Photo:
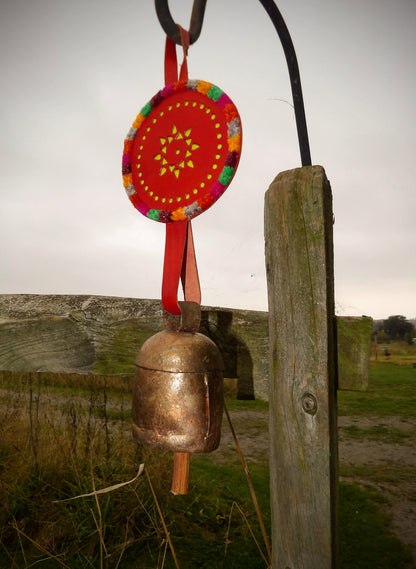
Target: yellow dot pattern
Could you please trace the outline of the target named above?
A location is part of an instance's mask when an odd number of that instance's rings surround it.
[[[167,86],[157,93],[140,111],[127,134],[124,143],[122,174],[124,187],[129,198],[135,208],[148,218],[163,222],[191,219],[209,207],[220,196],[231,181],[239,161],[241,150],[241,124],[237,109],[230,99],[221,89],[205,81],[189,80],[186,84],[179,82]],[[205,176],[195,187],[191,187],[184,196],[166,195],[166,181],[180,182],[181,176],[189,168],[197,168],[203,150],[200,146],[201,141],[194,140],[192,128],[176,127],[159,139],[159,149],[157,149],[157,139],[151,137],[152,127],[169,112],[183,107],[191,107],[203,113],[212,123],[216,139],[216,151],[214,151],[214,163],[209,165],[203,160],[204,168],[209,166]],[[146,181],[148,168],[144,166],[144,159],[149,165],[149,147],[154,149],[154,159],[159,168],[159,177],[166,178],[159,192]],[[190,92],[190,100],[184,96],[177,100],[169,98],[177,92]],[[154,202],[153,209],[138,190],[139,186]],[[197,92],[204,96],[204,102],[200,98],[196,101],[191,92]],[[156,108],[163,102],[163,108]],[[223,126],[226,118],[226,132]],[[225,158],[225,163],[221,162],[221,157]],[[143,152],[145,144],[147,149]]]
[[[181,170],[187,167],[194,168],[195,164],[190,158],[193,152],[199,149],[201,145],[194,143],[191,137],[192,128],[187,129],[182,132],[174,125],[171,132],[165,137],[160,139],[161,147],[160,151],[154,156],[154,160],[160,162],[160,176],[170,173],[174,175],[177,180],[180,176]],[[174,140],[183,140],[188,147],[188,156],[185,152],[185,160],[177,164],[170,164],[166,158],[167,148]],[[181,108],[182,103],[185,108],[190,105],[195,108],[199,105],[199,109],[209,115],[210,121],[216,121],[214,125],[215,129],[219,129],[221,126],[211,108],[202,103],[198,104],[197,102],[185,100],[183,103],[179,102],[167,107],[168,111]],[[149,189],[144,180],[140,179],[140,183],[149,194],[156,201],[161,200],[162,203],[166,203],[173,204],[174,198],[162,198]],[[205,182],[200,182],[199,187],[192,189],[192,193],[195,197],[200,189],[205,188]],[[157,118],[152,118],[152,124],[156,125],[159,118],[165,117],[165,111],[160,111]],[[138,153],[136,167],[138,170],[142,167],[141,163],[142,155]],[[212,163],[212,170],[218,170],[218,162]],[[221,154],[215,154],[215,160],[217,161],[221,158]],[[217,146],[218,151],[222,150],[223,146],[220,142]],[[219,141],[222,137],[222,133],[217,133],[216,137]],[[208,174],[206,180],[212,180],[213,174]],[[182,197],[175,197],[178,203],[182,202]],[[147,138],[145,133],[141,138],[144,143]],[[174,153],[179,156],[182,150],[178,149]],[[146,127],[146,133],[151,132],[151,127]],[[185,196],[186,201],[190,198],[190,195],[188,192]],[[142,174],[140,171],[137,176],[142,179]],[[139,150],[143,150],[143,145],[139,145]]]

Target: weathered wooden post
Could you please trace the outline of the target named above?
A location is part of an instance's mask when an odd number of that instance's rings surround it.
[[[280,173],[272,183],[266,194],[265,205],[265,242],[269,305],[270,363],[270,451],[273,569],[334,569],[338,566],[337,527],[337,464],[335,350],[336,349],[333,280],[332,196],[331,189],[323,168],[319,166],[306,166],[297,169]]]

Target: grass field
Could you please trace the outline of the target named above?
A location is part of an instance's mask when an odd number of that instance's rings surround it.
[[[409,366],[400,365],[390,362],[370,362],[370,383],[368,391],[362,392],[345,391],[338,394],[338,415],[385,416],[396,415],[405,418],[416,419],[415,390],[416,369]]]
[[[138,447],[131,439],[130,383],[127,378],[116,378],[51,374],[23,374],[2,372],[0,381],[0,568],[58,567],[123,569],[188,568],[243,568],[254,569],[267,567],[267,555],[259,525],[242,469],[232,460],[214,464],[210,455],[193,457],[191,464],[191,487],[188,495],[176,497],[170,494],[172,454]],[[406,569],[410,555],[397,538],[390,533],[388,515],[383,511],[382,497],[371,489],[343,483],[340,487],[340,533],[341,569]],[[414,420],[416,411],[416,370],[409,364],[387,362],[379,356],[371,365],[369,393],[339,393],[339,415],[383,417],[393,415]],[[249,465],[267,531],[270,533],[268,457]],[[407,444],[406,435],[390,429],[354,427],[342,433],[352,439],[369,437],[387,439],[395,444]],[[230,410],[249,409],[265,414],[265,403],[229,401]],[[130,484],[98,495],[62,501],[132,480]],[[164,523],[169,532],[177,559],[177,564],[170,550]],[[145,463],[145,472],[135,479],[139,466]]]

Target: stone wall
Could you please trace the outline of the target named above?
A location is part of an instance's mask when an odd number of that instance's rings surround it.
[[[43,371],[69,373],[87,373],[105,375],[134,375],[136,355],[146,339],[164,328],[162,307],[160,301],[156,300],[80,295],[22,295],[0,295],[0,370],[17,371]],[[225,377],[237,379],[237,396],[242,399],[257,399],[268,400],[269,379],[268,344],[268,312],[222,308],[202,307],[201,332],[209,336],[218,346],[223,355],[225,366]],[[338,341],[339,389],[365,390],[368,385],[368,377],[372,321],[370,317],[337,317]]]
[[[365,316],[360,317],[347,317],[337,318],[338,367],[338,378],[339,388],[343,390],[348,390],[367,391],[369,382],[369,361],[371,349],[371,341],[373,325],[372,318]]]
[[[0,295],[0,369],[12,371],[44,371],[68,373],[93,373],[106,375],[133,374],[135,357],[143,342],[152,335],[164,328],[161,301],[141,299],[78,295],[22,295]],[[238,397],[268,399],[268,317],[266,312],[247,311],[232,309],[202,307],[201,330],[216,342],[224,356],[226,377],[237,378]]]

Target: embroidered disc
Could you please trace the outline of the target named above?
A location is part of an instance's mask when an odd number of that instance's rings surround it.
[[[124,142],[123,165],[123,184],[129,199],[136,209],[149,218],[160,222],[183,221],[195,217],[211,206],[223,193],[233,177],[239,161],[241,149],[241,123],[237,109],[228,96],[217,87],[205,81],[190,80],[176,82],[159,91],[141,110],[129,131]]]

